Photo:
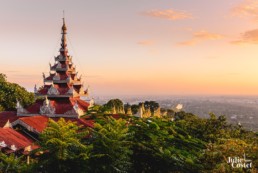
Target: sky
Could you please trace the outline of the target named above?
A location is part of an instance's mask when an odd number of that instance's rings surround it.
[[[42,72],[49,74],[49,63],[54,63],[54,56],[58,55],[61,39],[61,32],[62,18],[64,9],[66,23],[68,30],[68,48],[79,73],[82,74],[85,86],[89,85],[92,95],[224,95],[258,95],[258,0],[164,0],[160,1],[154,0],[40,0],[14,0],[10,1],[0,0],[1,4],[0,9],[0,72],[6,74],[9,81],[17,83],[29,90],[32,91],[35,84],[39,87],[43,84]]]

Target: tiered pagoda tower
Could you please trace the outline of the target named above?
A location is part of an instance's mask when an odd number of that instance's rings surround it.
[[[40,87],[39,89],[35,86],[34,90],[35,96],[40,97],[34,104],[26,108],[22,107],[18,101],[17,104],[17,116],[26,116],[45,115],[51,117],[69,117],[78,118],[82,115],[84,115],[87,110],[93,103],[93,100],[89,103],[80,99],[80,96],[88,96],[88,87],[85,91],[82,81],[81,76],[78,76],[78,72],[76,72],[76,67],[72,61],[72,57],[68,54],[66,33],[67,35],[67,28],[65,23],[65,19],[63,18],[61,45],[60,52],[58,56],[54,57],[55,61],[54,65],[49,64],[50,68],[49,76],[46,77],[43,72],[43,76],[44,86]]]

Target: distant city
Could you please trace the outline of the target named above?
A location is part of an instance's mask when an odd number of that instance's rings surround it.
[[[213,113],[217,115],[217,116],[221,115],[225,115],[230,123],[236,124],[240,124],[244,127],[251,130],[258,131],[258,96],[158,96],[160,97],[154,96],[121,96],[120,98],[124,103],[135,104],[148,100],[152,100],[158,102],[162,108],[168,108],[172,109],[176,107],[179,103],[183,105],[182,111],[189,112],[204,118],[209,118],[209,113]],[[94,99],[97,104],[104,104],[113,97],[111,96],[102,96],[100,97],[95,97]]]

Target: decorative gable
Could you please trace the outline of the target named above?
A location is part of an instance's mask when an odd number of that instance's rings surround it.
[[[17,110],[17,114],[24,114],[28,113],[28,111],[22,107],[19,101],[17,100],[16,108]]]
[[[55,113],[55,108],[52,106],[46,96],[45,102],[44,100],[43,106],[40,107],[40,114],[45,115],[49,115],[53,116]]]
[[[67,92],[67,94],[69,94],[74,95],[78,93],[74,90],[73,85]]]
[[[54,77],[53,76],[53,80],[60,80],[60,76],[56,73]]]
[[[57,68],[62,68],[62,66],[60,62],[58,62]]]
[[[85,112],[81,109],[79,107],[77,101],[74,105],[72,110],[68,111],[65,113],[63,114],[68,115],[75,115],[79,116],[84,115]]]
[[[52,85],[48,90],[47,94],[52,95],[59,95],[60,94],[58,90],[55,88],[53,84]]]

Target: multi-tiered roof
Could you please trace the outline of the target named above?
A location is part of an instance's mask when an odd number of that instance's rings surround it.
[[[61,42],[61,47],[59,51],[59,55],[54,58],[55,62],[53,65],[49,64],[50,68],[49,76],[46,77],[43,72],[43,76],[44,86],[38,89],[37,89],[35,85],[34,91],[36,96],[45,98],[44,100],[38,99],[35,104],[32,105],[25,109],[17,102],[17,115],[22,116],[31,116],[40,114],[42,115],[46,115],[50,117],[72,117],[77,118],[84,114],[87,110],[90,104],[80,99],[80,96],[88,96],[88,89],[85,90],[82,81],[81,76],[78,76],[78,72],[76,72],[76,67],[72,61],[72,56],[68,55],[67,42],[67,38],[66,36],[67,32],[67,28],[63,17],[62,35]]]

